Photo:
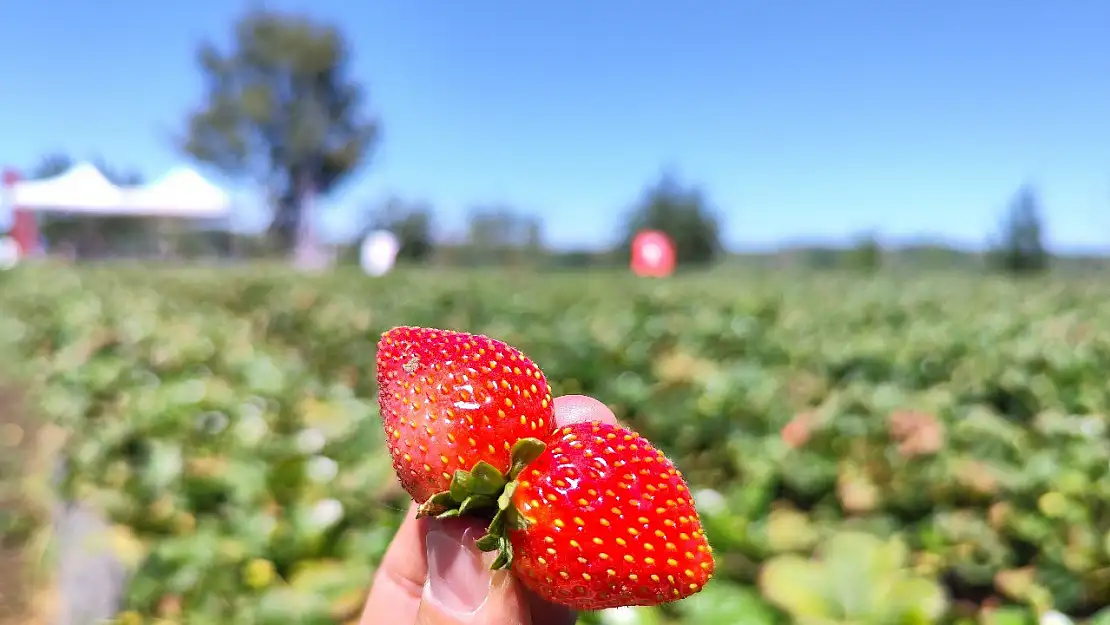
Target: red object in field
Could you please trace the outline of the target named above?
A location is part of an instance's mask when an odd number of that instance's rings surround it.
[[[675,264],[675,248],[673,242],[665,233],[658,231],[642,231],[636,235],[632,243],[631,264],[632,271],[638,275],[650,277],[665,277],[670,275],[674,272]]]
[[[11,235],[19,247],[22,256],[34,255],[38,251],[39,233],[36,215],[32,212],[12,205],[12,218]],[[20,181],[20,174],[15,169],[5,169],[3,177],[3,181],[5,192],[10,193],[12,187]]]

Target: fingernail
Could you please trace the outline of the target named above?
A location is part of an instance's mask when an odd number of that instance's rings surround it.
[[[490,593],[492,576],[488,566],[484,562],[483,555],[474,544],[476,536],[470,536],[470,529],[460,529],[456,527],[447,526],[430,530],[426,537],[426,546],[428,565],[428,577],[425,588],[426,598],[438,605],[441,609],[459,614],[473,614],[479,610]]]

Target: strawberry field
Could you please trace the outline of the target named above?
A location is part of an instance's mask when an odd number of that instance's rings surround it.
[[[24,499],[19,514],[0,517],[5,539],[38,548],[47,539],[49,497],[88,502],[114,523],[102,541],[130,570],[120,622],[243,623],[343,623],[356,621],[372,574],[408,503],[391,467],[375,396],[375,345],[380,334],[394,325],[426,325],[485,333],[519,347],[542,367],[556,394],[593,394],[671,457],[690,483],[717,560],[717,574],[703,592],[676,604],[585,615],[582,621],[638,624],[1032,622],[1052,610],[1081,621],[1110,622],[1110,532],[1110,332],[1110,288],[1088,281],[1010,283],[973,277],[866,280],[845,275],[707,275],[652,282],[611,275],[399,272],[375,281],[353,274],[295,278],[277,269],[71,269],[39,267],[0,274],[0,334],[9,386],[18,383],[39,422],[36,445],[58,455],[67,468],[57,488],[49,488],[46,469],[30,471],[0,458],[6,492]]]

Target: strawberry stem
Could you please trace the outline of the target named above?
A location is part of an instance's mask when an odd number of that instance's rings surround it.
[[[512,449],[513,462],[509,475],[511,481],[505,486],[497,500],[497,510],[488,527],[487,534],[477,541],[478,548],[484,552],[498,551],[498,555],[491,566],[492,570],[507,568],[512,562],[513,556],[512,546],[508,536],[508,529],[526,529],[527,521],[512,504],[512,497],[518,484],[518,477],[528,465],[540,456],[547,447],[539,439],[528,438],[517,442]]]
[[[484,461],[477,462],[470,471],[456,470],[447,490],[435,494],[419,507],[417,517],[430,516],[441,519],[463,516],[485,516],[491,519],[486,534],[477,541],[478,548],[485,552],[498,551],[498,555],[490,568],[494,570],[508,567],[512,563],[513,553],[507,529],[524,529],[528,523],[512,504],[512,497],[517,487],[520,474],[546,450],[546,444],[537,438],[525,438],[516,442],[511,450],[509,471],[504,475],[494,466]]]
[[[491,521],[487,535],[504,536],[505,512],[511,508],[511,497],[516,485],[516,479],[525,468],[543,453],[547,446],[539,439],[528,438],[517,441],[511,449],[510,468],[507,474],[503,474],[493,465],[484,461],[477,462],[470,471],[456,470],[447,490],[435,494],[419,507],[417,517],[451,518],[463,515],[490,517]],[[493,549],[501,549],[503,554],[507,552],[502,545],[496,545]],[[513,518],[514,526],[521,521]],[[511,562],[511,548],[507,557]]]

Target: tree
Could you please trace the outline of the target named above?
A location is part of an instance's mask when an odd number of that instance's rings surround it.
[[[851,269],[862,272],[871,273],[879,270],[883,262],[883,248],[877,236],[873,233],[864,233],[858,235],[847,255],[848,264]]]
[[[1041,272],[1048,268],[1050,261],[1050,254],[1044,244],[1040,202],[1035,189],[1028,185],[1021,188],[1012,200],[1002,221],[999,237],[988,254],[988,261],[994,269],[1013,274],[1029,274]]]
[[[145,183],[145,176],[140,172],[133,168],[124,169],[116,167],[106,162],[103,158],[97,157],[92,160],[92,164],[111,182],[116,185],[123,187],[141,185]]]
[[[197,160],[215,167],[231,177],[251,179],[270,191],[274,214],[269,233],[280,251],[289,252],[293,247],[304,216],[305,199],[312,193],[326,194],[337,188],[354,170],[367,161],[379,137],[379,122],[367,112],[363,88],[348,76],[349,45],[338,27],[317,22],[305,16],[258,9],[245,14],[236,25],[231,48],[223,52],[210,42],[199,48],[198,60],[207,87],[203,103],[188,116],[181,148]]]
[[[665,174],[653,185],[648,187],[626,218],[620,252],[626,259],[630,253],[632,241],[638,232],[647,229],[662,231],[670,237],[676,248],[676,264],[681,265],[706,265],[717,259],[722,251],[719,220],[699,188],[682,186],[671,174]]]
[[[506,205],[488,205],[472,208],[468,220],[464,261],[468,264],[509,264],[513,265],[534,264],[544,252],[543,243],[542,223],[538,216],[525,213]]]
[[[30,169],[29,179],[38,180],[52,178],[62,174],[72,168],[75,163],[69,156],[61,153],[52,153],[43,156],[35,166]]]
[[[836,269],[840,262],[840,251],[830,246],[824,245],[813,245],[800,248],[794,252],[803,259],[804,266],[813,270],[829,270]]]
[[[433,227],[433,210],[429,204],[421,202],[412,203],[396,198],[390,198],[377,212],[371,223],[371,229],[383,229],[392,232],[400,244],[397,257],[399,261],[426,262],[435,251]]]

